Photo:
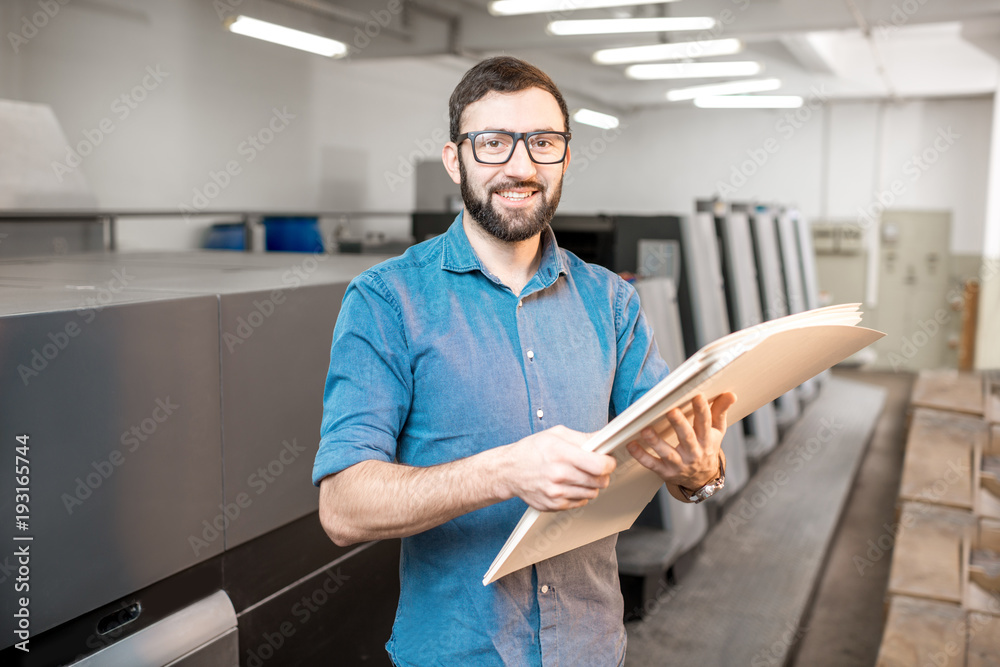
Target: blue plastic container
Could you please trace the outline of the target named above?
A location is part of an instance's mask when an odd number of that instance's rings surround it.
[[[265,217],[262,222],[265,227],[266,237],[266,247],[268,251],[295,252],[323,252],[324,248],[322,238],[319,230],[318,217]]]
[[[218,223],[212,225],[207,234],[203,245],[205,249],[226,250],[234,250],[241,251],[245,250],[245,225],[242,223]]]

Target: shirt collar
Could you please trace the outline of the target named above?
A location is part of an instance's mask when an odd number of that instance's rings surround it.
[[[486,274],[486,270],[470,243],[464,229],[462,219],[464,213],[460,212],[445,234],[442,256],[442,269],[458,273],[468,272],[478,270]],[[564,262],[551,226],[547,226],[542,233],[543,251],[537,275],[544,287],[551,285],[559,275],[566,272]]]

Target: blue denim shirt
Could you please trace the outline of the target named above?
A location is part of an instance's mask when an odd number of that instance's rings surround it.
[[[551,229],[544,232],[541,266],[518,297],[483,266],[467,239],[460,214],[448,231],[360,274],[348,287],[335,328],[325,395],[320,447],[314,464],[313,483],[368,458],[420,467],[441,464],[507,444],[558,424],[586,432],[597,431],[667,374],[633,287],[608,270],[587,263],[558,247]],[[401,594],[388,652],[397,666],[452,665],[618,665],[623,661],[626,642],[613,536],[525,568],[484,587],[481,579],[527,507],[522,499],[515,498],[464,515],[401,541]]]

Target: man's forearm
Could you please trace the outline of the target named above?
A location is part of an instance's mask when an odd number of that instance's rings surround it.
[[[365,541],[409,536],[430,529],[463,514],[512,497],[500,473],[506,468],[503,448],[496,448],[464,459],[429,467],[414,467],[374,460],[361,462],[323,480],[320,493],[320,516],[323,527],[334,542],[342,546]]]
[[[616,462],[611,456],[582,450],[589,434],[558,426],[527,436],[515,443],[490,449],[464,459],[429,467],[413,467],[379,461],[364,461],[323,479],[320,493],[320,519],[327,534],[340,546],[368,540],[409,536],[435,527],[461,515],[516,496],[539,511],[570,509],[584,505],[608,485]]]

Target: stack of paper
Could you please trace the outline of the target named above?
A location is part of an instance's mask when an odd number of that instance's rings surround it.
[[[638,463],[624,447],[650,425],[673,446],[678,442],[664,414],[675,407],[690,415],[690,400],[700,392],[710,400],[727,391],[733,391],[738,399],[728,412],[729,428],[748,414],[884,336],[881,332],[857,326],[861,319],[860,304],[846,304],[813,310],[777,319],[730,334],[702,348],[584,444],[585,449],[613,456],[618,461],[609,486],[583,507],[557,512],[542,512],[528,508],[483,579],[484,586],[519,569],[629,528],[663,483],[658,476]]]

